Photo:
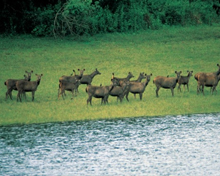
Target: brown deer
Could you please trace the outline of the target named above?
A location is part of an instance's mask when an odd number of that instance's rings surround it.
[[[96,67],[95,71],[90,74],[86,75],[83,75],[81,79],[80,78],[80,83],[83,84],[87,84],[87,85],[92,83],[93,78],[97,75],[101,75],[101,74],[97,69]]]
[[[205,82],[209,80],[205,80],[208,79],[213,76],[214,76],[216,80],[217,78],[217,77],[220,73],[220,65],[218,64],[217,63],[218,69],[216,72],[205,73],[207,72],[200,72],[195,74],[194,78],[196,79],[197,83],[197,94],[199,94],[200,90],[200,86],[202,86],[201,92],[202,90],[203,94],[204,96],[204,90]]]
[[[179,80],[178,81],[179,86],[178,87],[178,91],[179,89],[181,93],[181,85],[184,85],[184,89],[185,89],[185,85],[187,85],[187,89],[189,92],[189,85],[188,87],[190,77],[192,76],[193,71],[188,71],[187,69],[188,75],[186,76],[180,76]]]
[[[24,79],[9,79],[4,82],[4,83],[7,87],[6,98],[7,101],[8,97],[9,95],[11,100],[12,100],[12,91],[15,90],[17,91],[16,84],[17,81],[22,80],[30,81],[31,79],[31,74],[34,72],[32,71],[29,72],[27,71],[24,72],[28,74],[26,75],[28,76],[24,75]],[[25,94],[24,95],[25,97]]]
[[[202,91],[204,96],[204,87],[207,86],[205,87],[210,87],[211,89],[211,91],[212,95],[214,91],[215,91],[218,84],[220,78],[220,74],[217,76],[213,74],[201,74],[199,77],[198,81],[197,94],[199,94],[200,90],[199,92],[198,87],[202,86]]]
[[[158,76],[154,78],[153,82],[156,86],[157,90],[156,88],[156,97],[159,97],[158,92],[161,87],[165,89],[171,89],[172,96],[174,96],[174,88],[175,88],[181,73],[183,72],[181,71],[179,72],[175,71],[175,72],[177,76],[178,77],[170,77]]]
[[[80,81],[78,80],[74,83],[73,83],[65,81],[60,82],[60,86],[59,84],[60,90],[58,94],[58,100],[61,94],[64,100],[65,89],[66,90],[72,92],[72,98],[70,99],[73,99],[74,93],[75,92],[76,94],[75,89],[77,89],[80,84]]]
[[[114,86],[114,87],[109,93],[110,96],[117,97],[117,102],[119,98],[120,101],[121,103],[125,95],[125,92],[127,88],[129,85],[129,83],[128,82],[124,82],[121,86]]]
[[[35,81],[30,81],[20,80],[16,82],[16,87],[18,91],[17,98],[17,102],[19,99],[21,103],[21,94],[25,92],[32,92],[32,101],[34,101],[34,99],[35,91],[36,91],[38,86],[39,86],[41,79],[41,78],[43,75],[42,73],[41,75],[35,74],[37,76],[37,80]]]
[[[142,80],[142,79],[146,78],[146,73],[145,75],[143,71],[141,74],[140,72],[138,79],[136,80],[132,80],[129,82],[141,82]],[[134,92],[134,96],[136,99],[136,94]],[[128,92],[127,91],[127,93],[128,93]]]
[[[139,94],[140,100],[142,100],[142,96],[144,92],[146,87],[148,84],[152,75],[152,73],[149,75],[146,74],[146,78],[144,82],[130,82],[129,86],[129,90],[127,94],[126,95],[126,99],[128,100],[129,91],[130,92],[134,94]]]
[[[80,70],[80,69],[77,70],[80,72],[79,75],[77,75],[75,74],[75,70],[73,70],[74,74],[73,76],[66,76],[64,75],[59,78],[59,82],[65,81],[75,83],[73,82],[77,82],[76,81],[81,79],[83,75],[83,71],[84,73],[85,69]]]
[[[113,79],[117,79],[118,80],[120,85],[121,85],[125,82],[129,81],[132,77],[134,77],[132,73],[130,72],[128,72],[128,76],[125,78],[119,78],[114,76],[114,73],[112,73],[112,77]]]
[[[108,86],[97,86],[87,85],[86,89],[87,95],[88,93],[87,106],[89,102],[91,106],[92,104],[92,97],[99,98],[103,99],[101,101],[101,105],[104,101],[104,104],[108,103],[109,92],[113,89],[114,86],[118,85],[117,80],[115,79],[111,79],[111,84]]]

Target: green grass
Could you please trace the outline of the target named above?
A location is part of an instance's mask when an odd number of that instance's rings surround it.
[[[88,38],[82,38],[77,41],[70,39],[34,38],[26,36],[8,37],[0,37],[0,63],[1,67],[0,86],[0,125],[42,123],[49,122],[83,120],[111,118],[148,116],[158,116],[184,114],[204,113],[219,112],[219,104],[220,94],[214,95],[210,95],[209,88],[205,88],[205,96],[196,94],[197,83],[192,76],[190,80],[190,92],[184,91],[180,94],[175,88],[175,96],[171,97],[171,91],[163,89],[159,90],[159,98],[156,98],[155,91],[155,86],[152,82],[153,78],[159,75],[167,76],[165,75],[175,76],[174,72],[182,70],[184,76],[187,70],[193,70],[194,74],[201,71],[210,72],[218,70],[216,64],[220,62],[220,25],[206,26],[183,28],[172,28],[155,31],[144,31],[134,34],[113,34],[99,35]],[[130,70],[137,79],[140,72],[151,73],[153,74],[152,78],[145,91],[142,102],[138,96],[135,100],[132,94],[129,95],[130,103],[125,100],[121,103],[117,102],[115,97],[109,97],[109,104],[105,105],[101,105],[99,99],[92,98],[93,106],[86,106],[87,95],[85,91],[86,85],[80,85],[79,90],[80,94],[71,101],[71,94],[67,91],[67,96],[65,100],[61,99],[57,100],[58,80],[61,75],[70,75],[73,69],[86,68],[85,74],[89,74],[97,68],[102,74],[95,77],[93,81],[93,85],[106,85],[110,84],[111,75],[113,71],[117,77],[125,77]],[[21,103],[16,101],[17,92],[13,91],[13,100],[5,100],[6,87],[3,82],[9,78],[23,78],[26,69],[27,71],[34,70],[32,80],[36,79],[35,73],[44,75],[38,88],[35,94],[35,101],[31,102],[31,94],[27,92],[27,99]]]

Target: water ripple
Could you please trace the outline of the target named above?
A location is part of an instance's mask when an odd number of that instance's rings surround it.
[[[149,118],[129,118],[114,120],[108,120],[73,122],[39,124],[16,126],[4,127],[0,127],[0,175],[34,175],[64,175],[220,175],[220,114],[200,114],[188,116],[172,116]]]

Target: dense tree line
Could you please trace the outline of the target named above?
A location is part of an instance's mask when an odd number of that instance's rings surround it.
[[[39,36],[48,36],[53,35],[57,36],[72,35],[93,35],[98,33],[115,32],[121,32],[142,30],[149,29],[158,29],[165,25],[179,25],[183,26],[190,25],[207,24],[218,23],[220,15],[220,0],[24,0],[20,1],[6,0],[2,0],[0,8],[0,34],[31,34]]]

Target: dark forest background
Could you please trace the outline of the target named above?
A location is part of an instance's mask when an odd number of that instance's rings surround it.
[[[187,26],[206,24],[210,25],[220,22],[220,0],[24,0],[20,1],[8,0],[1,0],[0,13],[0,33],[13,35],[22,34],[30,34],[38,36],[55,36],[78,35],[94,35],[100,33],[122,32],[144,30],[149,29],[154,30],[162,28],[164,26],[174,26],[172,25]]]

